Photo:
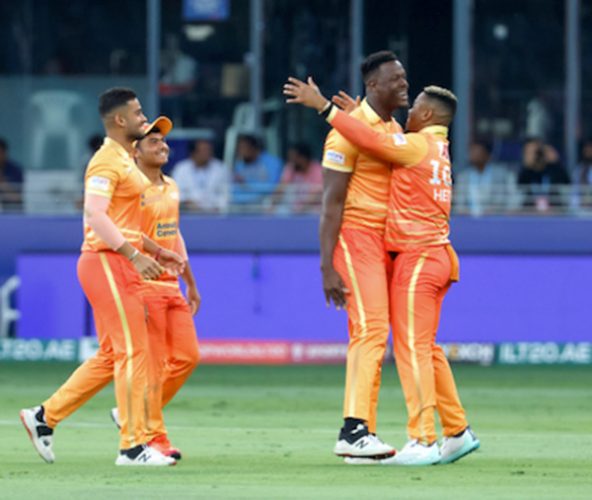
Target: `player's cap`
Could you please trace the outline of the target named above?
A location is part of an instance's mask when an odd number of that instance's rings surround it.
[[[146,135],[151,132],[154,128],[158,128],[158,129],[163,136],[165,136],[171,131],[173,127],[173,123],[168,117],[164,116],[160,116],[153,121],[153,122],[148,124],[145,129],[144,134]]]

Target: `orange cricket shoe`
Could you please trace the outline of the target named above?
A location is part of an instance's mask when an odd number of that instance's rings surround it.
[[[175,459],[179,461],[182,457],[181,453],[179,449],[173,447],[166,435],[159,435],[152,439],[147,445],[157,450],[164,455]]]

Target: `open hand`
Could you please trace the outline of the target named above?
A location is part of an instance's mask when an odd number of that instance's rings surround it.
[[[291,97],[285,100],[290,104],[301,104],[307,107],[315,109],[319,112],[323,110],[329,101],[321,94],[319,89],[311,77],[309,77],[306,83],[294,77],[289,77],[288,82],[284,86],[283,91],[284,95]]]
[[[338,95],[334,95],[331,100],[333,104],[337,105],[340,108],[347,113],[350,113],[354,110],[360,105],[361,101],[360,95],[354,99],[348,94],[344,90],[339,90]]]
[[[156,279],[161,275],[164,270],[162,266],[155,260],[143,254],[139,253],[136,257],[133,258],[132,263],[141,276],[145,279],[151,280]]]

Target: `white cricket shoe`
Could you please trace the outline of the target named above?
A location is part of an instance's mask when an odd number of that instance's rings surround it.
[[[379,457],[383,458],[387,456],[391,456],[395,454],[395,450],[389,445],[383,442],[374,435],[369,433],[367,428],[364,424],[359,424],[353,431],[346,433],[342,430],[333,451],[337,456],[346,457]]]
[[[384,457],[361,457],[346,456],[344,459],[344,463],[348,465],[381,465]]]
[[[52,449],[53,441],[53,430],[45,423],[45,418],[41,421],[37,419],[37,415],[41,410],[41,406],[28,409],[22,409],[20,412],[20,418],[29,436],[34,447],[43,460],[52,464],[55,460],[55,456]]]
[[[425,445],[418,442],[418,440],[409,440],[400,452],[392,457],[381,460],[382,465],[416,466],[433,465],[439,463],[441,456],[437,442],[435,442],[431,445]]]
[[[115,465],[120,466],[171,466],[176,465],[176,460],[170,457],[165,456],[157,450],[149,446],[144,446],[140,454],[133,459],[124,453],[120,453],[115,462]]]
[[[440,450],[441,456],[440,464],[448,464],[454,462],[476,450],[480,447],[480,442],[473,433],[470,427],[467,427],[461,435],[457,437],[444,437]]]
[[[121,430],[121,426],[119,418],[119,412],[117,407],[115,407],[110,410],[110,415],[112,420],[119,430],[120,428]]]

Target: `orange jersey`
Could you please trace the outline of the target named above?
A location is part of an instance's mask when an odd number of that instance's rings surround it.
[[[131,156],[122,145],[110,138],[105,138],[104,143],[91,159],[85,172],[85,195],[90,194],[109,198],[110,202],[107,214],[128,242],[141,250],[142,246],[141,212],[140,197],[150,182],[146,177],[137,167]],[[112,250],[109,246],[99,238],[89,225],[84,223],[84,240],[81,251],[97,251]]]
[[[330,131],[325,142],[323,160],[323,167],[352,174],[349,183],[344,207],[342,227],[365,228],[384,232],[388,206],[389,194],[389,181],[391,173],[390,164],[366,153],[361,151],[356,145],[334,129]],[[385,123],[370,106],[365,99],[360,106],[352,112],[351,116],[367,125],[379,133],[390,134],[403,132],[401,127],[394,119]]]
[[[385,238],[387,251],[401,252],[415,247],[445,245],[449,243],[449,224],[452,194],[451,166],[448,151],[447,126],[429,126],[416,133],[399,133],[391,134],[381,133],[366,126],[362,122],[334,109],[328,117],[329,122],[345,137],[353,141],[365,152],[376,156],[393,164],[389,202],[389,214],[386,227]]]
[[[163,185],[151,184],[142,195],[142,229],[143,233],[163,248],[173,251],[177,251],[179,232],[179,190],[177,184],[172,178],[162,175]],[[157,280],[148,281],[144,284],[154,291],[155,287],[160,291],[165,291],[164,287],[171,287],[178,291],[178,278],[165,271]]]

